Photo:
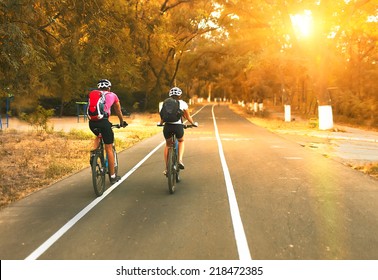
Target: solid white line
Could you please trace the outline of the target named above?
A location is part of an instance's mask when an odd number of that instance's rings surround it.
[[[252,260],[250,253],[248,244],[243,225],[241,218],[237,201],[231,178],[229,171],[224,154],[222,145],[217,126],[214,111],[214,104],[212,108],[212,113],[216,137],[218,144],[219,153],[224,174],[228,197],[231,215],[238,252],[240,260]]]
[[[82,218],[109,194],[116,188],[124,181],[133,173],[150,157],[159,149],[166,143],[163,141],[138,163],[128,172],[116,183],[114,184],[103,193],[103,195],[97,198],[93,201],[75,216],[62,227],[54,234],[26,258],[25,260],[35,260],[39,257],[61,237]]]
[[[26,256],[25,260],[35,260],[39,257],[45,252],[59,239],[71,228],[83,217],[90,211],[109,194],[116,188],[132,174],[150,157],[159,149],[165,144],[165,140],[156,147],[145,157],[124,175],[118,182],[114,184],[103,193],[103,195],[97,198],[88,205],[70,220],[64,225],[54,234],[41,245],[27,257]],[[200,112],[205,106],[201,107],[193,116]]]

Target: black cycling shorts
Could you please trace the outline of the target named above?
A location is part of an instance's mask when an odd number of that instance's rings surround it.
[[[167,122],[164,126],[163,132],[165,139],[169,139],[172,135],[173,132],[175,134],[177,139],[179,139],[183,138],[184,134],[184,130],[183,125],[179,124],[167,124]]]
[[[92,132],[93,132],[97,137],[99,133],[101,133],[103,140],[105,144],[113,144],[114,142],[114,133],[111,127],[111,123],[107,120],[109,119],[101,119],[103,120],[95,121],[89,121],[89,127]]]

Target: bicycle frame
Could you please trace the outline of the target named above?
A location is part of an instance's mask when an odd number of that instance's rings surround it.
[[[173,133],[172,132],[171,139],[171,145],[168,146],[167,163],[167,171],[166,175],[168,180],[168,188],[171,195],[175,192],[176,184],[178,182],[180,182],[180,176],[179,178],[180,169],[178,165],[178,141],[175,134]],[[186,125],[182,124],[184,127],[184,129],[191,127],[193,127],[193,125]],[[162,125],[157,125],[160,126],[164,126]]]
[[[102,138],[101,133],[97,137],[100,139],[98,148],[92,152],[91,159],[92,181],[95,193],[97,196],[101,196],[105,190],[105,175],[108,174],[109,176],[109,181],[111,175],[109,171],[108,161],[108,157],[105,150],[104,145],[105,145]],[[118,172],[118,157],[116,152],[114,142],[112,148],[114,156],[114,160],[115,166],[114,165],[116,177]],[[118,125],[112,125],[112,128],[116,127],[119,128],[121,127]]]
[[[175,134],[172,134],[171,139],[172,143],[171,144],[168,148],[167,170],[168,185],[169,191],[172,195],[175,191],[176,186],[176,182],[179,182],[179,174],[180,170],[178,166],[178,159],[177,161],[178,155],[178,141],[176,138]]]

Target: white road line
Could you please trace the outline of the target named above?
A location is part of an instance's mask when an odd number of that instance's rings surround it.
[[[252,260],[250,253],[248,244],[243,225],[240,214],[236,197],[231,178],[229,171],[224,154],[222,145],[217,126],[214,111],[214,104],[212,108],[212,113],[216,137],[218,144],[219,153],[224,174],[227,191],[230,209],[231,215],[238,252],[240,260]]]
[[[109,194],[116,188],[124,181],[133,173],[150,157],[159,149],[166,143],[163,141],[138,163],[128,172],[116,183],[114,184],[103,193],[103,195],[97,198],[93,201],[75,216],[62,227],[54,234],[33,252],[24,260],[35,260],[39,257],[61,237],[82,218]]]
[[[104,192],[102,196],[97,198],[88,205],[70,220],[64,225],[54,234],[41,245],[33,252],[29,256],[24,259],[26,260],[35,260],[39,257],[45,252],[59,239],[71,228],[83,217],[90,211],[109,194],[116,188],[132,174],[150,157],[159,149],[165,144],[165,140],[156,147],[145,157],[124,175],[118,182],[114,184]],[[205,106],[201,107],[193,116],[200,112]]]

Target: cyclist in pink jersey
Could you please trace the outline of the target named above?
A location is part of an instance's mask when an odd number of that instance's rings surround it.
[[[89,121],[89,127],[96,136],[94,143],[94,151],[98,148],[100,140],[97,136],[100,132],[101,134],[105,145],[105,149],[108,157],[108,163],[111,183],[113,184],[118,181],[121,177],[115,175],[114,162],[114,156],[112,150],[112,146],[114,142],[114,133],[111,127],[111,123],[109,122],[109,118],[111,114],[111,108],[113,107],[116,115],[118,116],[121,127],[126,127],[128,124],[123,120],[123,116],[119,99],[115,93],[110,91],[111,87],[111,81],[104,79],[99,81],[97,85],[99,90],[106,92],[105,99],[105,105],[104,109],[107,114],[107,116],[100,120],[96,121]],[[93,150],[91,154],[93,154]],[[91,160],[92,162],[92,155]]]
[[[121,107],[120,105],[120,101],[118,97],[115,93],[109,91],[105,96],[105,100],[106,100],[104,108],[105,112],[106,112],[110,118],[111,113],[111,107],[114,106],[115,112],[118,117],[118,112],[121,112],[121,116],[122,114]],[[120,122],[122,121],[120,118]],[[110,91],[110,88],[109,89]],[[120,108],[117,108],[118,107]]]

